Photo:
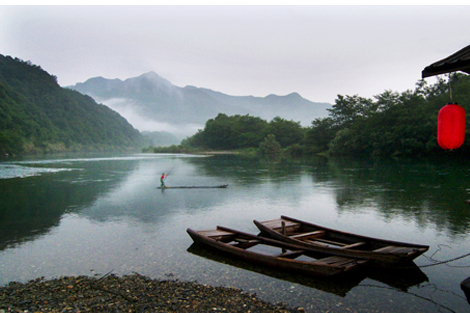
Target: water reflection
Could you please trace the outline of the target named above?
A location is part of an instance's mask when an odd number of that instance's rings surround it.
[[[105,221],[110,218],[129,217],[143,223],[159,223],[169,215],[177,215],[183,211],[206,210],[222,201],[224,195],[223,191],[217,190],[158,190],[160,174],[170,167],[174,168],[166,181],[167,185],[192,185],[219,184],[218,180],[210,177],[207,173],[203,173],[198,167],[188,165],[189,161],[194,158],[182,159],[178,158],[165,160],[139,162],[118,185],[110,189],[92,204],[82,210],[80,214],[99,221]]]
[[[144,223],[156,223],[162,221],[166,215],[177,214],[183,209],[190,210],[204,210],[223,200],[223,194],[209,191],[204,191],[207,197],[201,198],[201,191],[185,191],[184,196],[177,192],[162,194],[157,192],[159,173],[175,166],[170,183],[212,184],[226,181],[215,177],[211,177],[202,166],[193,166],[188,160],[202,158],[198,156],[161,155],[157,156],[136,156],[83,158],[71,157],[67,158],[14,161],[0,164],[0,251],[17,244],[30,241],[48,233],[57,226],[63,215],[69,213],[76,213],[94,220],[103,222],[129,216]],[[215,161],[215,172],[221,172]]]
[[[395,312],[411,310],[434,312],[437,307],[432,303],[427,304],[408,297],[413,293],[461,311],[468,309],[468,303],[452,297],[460,292],[459,282],[468,275],[466,268],[432,267],[409,273],[369,272],[334,283],[266,270],[226,259],[201,254],[204,261],[192,247],[185,253],[191,242],[185,231],[188,227],[199,229],[222,225],[253,233],[257,231],[251,220],[276,218],[283,214],[334,228],[370,236],[431,245],[429,255],[441,244],[451,247],[436,255],[437,260],[445,260],[468,253],[470,243],[468,235],[470,207],[465,203],[470,189],[466,185],[470,169],[465,162],[449,162],[383,159],[367,160],[317,158],[304,162],[281,159],[270,160],[232,155],[218,155],[211,157],[167,155],[127,155],[115,157],[62,158],[58,159],[11,161],[2,164],[40,169],[37,174],[0,179],[0,275],[2,284],[14,280],[27,280],[42,276],[88,274],[91,268],[103,274],[113,269],[119,274],[136,272],[159,278],[173,272],[178,279],[194,279],[212,285],[226,284],[254,291],[271,301],[281,301],[312,308],[309,312],[357,308]],[[167,185],[229,185],[227,189],[175,190],[156,190],[162,172],[172,169]],[[420,265],[430,263],[421,257],[415,262]],[[458,265],[466,266],[469,260],[459,260]],[[234,264],[233,269],[218,262]]]
[[[459,162],[432,160],[426,160],[368,159],[331,159],[323,161],[323,167],[314,162],[309,170],[315,183],[327,183],[331,185],[334,191],[338,211],[342,212],[366,210],[373,210],[377,212],[386,220],[391,220],[397,217],[402,217],[413,220],[419,225],[433,224],[439,229],[446,229],[451,235],[467,233],[470,227],[470,214],[469,206],[465,202],[468,197],[469,189],[465,184],[469,179],[469,167]]]
[[[240,183],[251,185],[255,185],[262,184],[268,181],[275,182],[282,185],[286,180],[299,182],[302,169],[302,163],[298,161],[286,159],[281,159],[276,162],[274,162],[255,156],[223,155],[216,155],[212,157],[210,163],[203,159],[188,159],[187,162],[197,167],[200,175],[212,177],[225,178],[231,178]]]
[[[122,183],[129,174],[136,168],[132,160],[121,162],[87,162],[92,159],[61,159],[54,160],[17,161],[13,163],[1,164],[5,167],[15,168],[19,174],[12,178],[1,175],[0,184],[0,250],[19,243],[32,240],[47,233],[53,228],[57,226],[63,214],[80,212],[84,208],[97,201],[104,194]],[[24,175],[20,173],[34,173],[34,175]]]
[[[40,177],[33,177],[26,179],[18,179],[0,180],[0,229],[0,250],[4,249],[10,245],[31,240],[48,232],[53,227],[57,226],[62,215],[67,212],[75,212],[95,201],[103,191],[108,189],[111,182],[104,181],[97,183],[81,184],[79,185],[68,179],[70,173],[63,172],[54,174],[44,175]]]
[[[22,173],[35,173],[27,178],[0,179],[0,249],[4,249],[5,245],[45,231],[56,224],[63,212],[80,212],[92,218],[103,221],[112,216],[132,216],[145,222],[155,221],[156,211],[161,215],[185,208],[189,210],[202,210],[223,202],[229,193],[225,194],[208,192],[201,197],[201,191],[185,191],[183,198],[179,192],[165,192],[156,198],[154,187],[158,186],[158,174],[177,165],[167,183],[175,185],[206,185],[229,184],[230,188],[238,184],[260,186],[268,183],[281,189],[287,184],[302,184],[302,172],[307,171],[313,179],[313,187],[321,186],[331,188],[334,194],[338,212],[376,211],[385,220],[392,220],[397,217],[413,220],[419,225],[433,224],[438,229],[446,230],[450,235],[467,234],[470,227],[470,207],[465,203],[470,189],[463,183],[469,179],[469,170],[457,162],[420,161],[385,159],[333,159],[317,158],[305,164],[282,159],[274,162],[258,158],[229,155],[221,156],[217,155],[209,158],[199,157],[160,159],[142,157],[69,159],[28,161],[4,164],[0,170],[5,176],[14,169],[23,168]],[[302,196],[291,189],[292,194],[285,193],[295,201]]]
[[[234,258],[229,257],[225,255],[206,248],[196,244],[192,244],[186,251],[190,253],[209,260],[229,265],[246,270],[262,274],[278,279],[283,280],[319,290],[343,297],[347,296],[347,293],[359,284],[366,276],[362,273],[348,273],[345,277],[339,278],[333,278],[311,277],[293,272],[288,272],[276,270],[268,267],[261,266]]]
[[[208,185],[229,184],[231,189],[238,185],[260,187],[269,184],[295,205],[302,197],[302,190],[284,187],[302,183],[302,172],[307,171],[313,179],[313,188],[331,188],[335,198],[338,212],[376,211],[385,221],[399,217],[414,221],[424,227],[430,223],[452,235],[466,234],[470,227],[470,207],[464,202],[470,190],[461,182],[468,181],[469,171],[462,168],[461,163],[383,159],[336,159],[316,158],[307,163],[283,159],[272,162],[261,158],[230,155],[217,155],[209,158],[169,156],[153,158],[137,156],[114,158],[68,158],[53,160],[36,160],[2,164],[3,174],[11,172],[11,168],[23,168],[23,172],[35,174],[27,178],[0,179],[0,249],[4,249],[7,245],[43,234],[56,225],[63,213],[79,213],[99,221],[128,215],[145,223],[153,223],[168,214],[177,214],[182,211],[194,211],[205,210],[227,202],[233,195],[230,191],[226,193],[185,189],[184,194],[175,190],[160,192],[158,197],[155,189],[161,172],[174,168],[167,182],[174,185]]]
[[[417,286],[421,284],[429,281],[427,276],[413,261],[399,268],[386,268],[388,269],[370,267],[365,270],[367,277],[375,281],[377,281],[404,292],[408,291],[412,287]]]

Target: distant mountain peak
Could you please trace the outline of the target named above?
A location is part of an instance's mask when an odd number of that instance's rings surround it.
[[[287,97],[298,98],[302,98],[300,94],[296,92],[294,92],[289,94],[288,93]]]
[[[288,98],[292,100],[293,99],[304,99],[301,95],[296,92],[294,92],[283,96],[281,95],[279,95],[271,94],[265,97],[265,99],[280,98]]]
[[[146,79],[154,81],[159,81],[159,82],[163,81],[167,83],[171,84],[168,80],[160,76],[156,73],[152,71],[149,72],[144,74],[143,74],[137,77],[137,79]]]
[[[150,78],[155,77],[160,78],[160,76],[156,73],[154,71],[150,71],[150,72],[145,73],[139,76],[142,77]]]
[[[134,90],[134,92],[147,92],[158,93],[160,92],[171,93],[179,88],[179,87],[174,86],[171,82],[152,71],[141,75],[137,77],[129,78],[124,81],[124,85],[130,90]]]
[[[281,96],[273,94],[264,97],[228,95],[211,89],[192,86],[178,87],[156,73],[151,71],[137,77],[129,78],[124,81],[108,80],[101,78],[96,78],[95,84],[88,84],[89,80],[84,84],[77,84],[71,88],[89,95],[96,97],[105,104],[111,107],[129,119],[139,116],[144,120],[151,121],[156,125],[166,123],[177,125],[202,125],[208,120],[222,113],[229,115],[242,114],[248,114],[269,120],[277,116],[290,120],[299,121],[304,125],[310,125],[311,121],[318,117],[328,116],[327,109],[332,105],[325,103],[314,103],[302,97],[296,92]],[[120,99],[118,103],[114,99]]]

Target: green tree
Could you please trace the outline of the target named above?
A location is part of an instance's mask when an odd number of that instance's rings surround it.
[[[374,105],[372,100],[361,97],[357,95],[351,96],[346,96],[338,95],[338,97],[335,101],[335,103],[330,110],[329,108],[330,116],[333,121],[335,126],[346,128],[350,127],[357,119],[364,117],[372,112],[376,111],[376,106]]]
[[[301,126],[300,122],[295,122],[291,120],[290,121],[277,116],[268,123],[266,133],[273,134],[283,149],[284,148],[296,144],[301,144],[303,141],[305,133],[305,129]]]
[[[193,138],[189,138],[187,142],[196,146],[202,146],[213,149],[230,149],[228,150],[244,148],[257,147],[263,138],[266,131],[267,122],[258,117],[255,117],[247,115],[240,115],[228,116],[220,112],[214,119],[209,119],[206,123],[204,129]]]
[[[312,121],[311,127],[308,128],[305,134],[305,141],[306,149],[308,154],[314,154],[328,151],[329,147],[328,146],[330,142],[335,136],[337,129],[334,125],[332,118],[329,117],[325,118],[318,118]]]
[[[279,154],[281,151],[281,146],[276,140],[274,135],[272,134],[268,134],[264,140],[259,145],[259,153],[264,156],[271,155]]]

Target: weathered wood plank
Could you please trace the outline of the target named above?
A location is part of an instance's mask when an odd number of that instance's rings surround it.
[[[344,246],[338,249],[347,249],[356,248],[362,246],[366,244],[365,242],[356,242],[358,243],[354,243],[349,245]]]
[[[303,233],[295,235],[290,236],[288,237],[298,239],[300,240],[304,240],[312,238],[317,238],[325,235],[326,232],[322,230],[318,230],[320,231],[315,231],[307,233]]]
[[[398,254],[405,254],[416,251],[414,250],[416,249],[409,247],[390,246],[387,246],[385,247],[373,250],[375,252],[393,253]]]
[[[342,247],[347,245],[347,244],[335,241],[323,239],[321,238],[316,238],[313,240],[311,240],[315,242],[317,241],[329,244],[338,246]]]

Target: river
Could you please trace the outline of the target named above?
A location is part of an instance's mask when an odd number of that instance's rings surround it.
[[[49,278],[76,275],[100,276],[110,272],[120,275],[137,273],[154,278],[188,280],[210,285],[241,288],[273,303],[281,302],[313,312],[468,312],[470,307],[459,285],[461,281],[470,275],[470,256],[444,264],[428,266],[434,262],[457,258],[470,252],[470,205],[464,201],[470,198],[470,163],[445,156],[440,160],[394,159],[335,159],[317,158],[306,161],[271,160],[235,155],[118,154],[76,154],[4,160],[0,165],[0,286],[14,280],[23,282],[40,277]],[[283,273],[238,261],[194,245],[185,229],[210,229],[220,225],[258,234],[252,219],[263,220],[277,218],[282,214],[329,227],[370,236],[429,245],[429,251],[414,261],[418,268],[410,272],[383,270],[361,272],[346,278],[324,279],[289,273]],[[224,189],[176,189],[158,190],[160,175],[170,171],[166,185],[229,185]]]

